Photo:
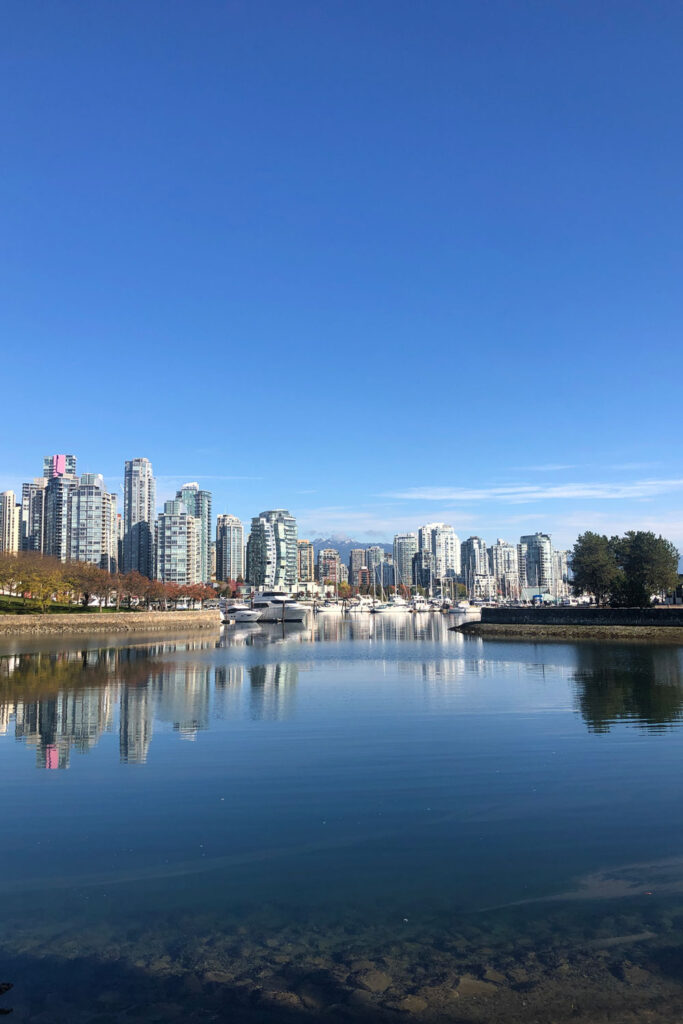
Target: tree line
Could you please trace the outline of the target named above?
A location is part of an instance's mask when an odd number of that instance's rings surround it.
[[[88,607],[94,598],[102,605],[110,605],[118,609],[142,605],[146,608],[176,608],[181,601],[196,604],[216,596],[214,589],[206,584],[183,585],[152,580],[136,571],[125,573],[111,573],[88,562],[74,561],[62,562],[57,558],[32,552],[0,553],[0,593],[20,599],[24,608],[37,607],[44,611],[54,602],[65,605]]]
[[[588,593],[594,596],[597,604],[618,607],[645,607],[650,605],[653,598],[673,591],[679,583],[679,552],[671,541],[647,531],[629,531],[622,536],[609,537],[588,531],[579,536],[571,552],[570,561],[573,578],[573,591],[576,596]]]

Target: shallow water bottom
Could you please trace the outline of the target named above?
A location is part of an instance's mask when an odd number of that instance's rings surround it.
[[[103,903],[86,892],[63,892],[42,915],[38,900],[18,917],[6,913],[0,948],[5,973],[14,986],[0,1004],[14,1007],[13,1019],[31,1024],[100,1024],[165,1021],[293,1022],[317,1019],[359,1021],[404,1019],[460,1022],[673,1021],[683,1010],[683,898],[643,894],[624,899],[561,899],[475,912],[461,912],[425,907],[417,918],[397,919],[378,908],[327,907],[324,915],[297,915],[290,905],[235,906],[229,911],[178,914],[176,908],[137,915],[111,898]],[[59,923],[59,900],[63,901],[63,923]]]

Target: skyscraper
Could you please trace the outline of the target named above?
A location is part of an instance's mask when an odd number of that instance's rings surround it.
[[[157,516],[155,537],[156,559],[156,578],[165,582],[171,582],[185,585],[203,582],[201,575],[201,555],[203,548],[202,528],[200,520],[189,514],[183,502],[177,499],[165,503],[163,512]]]
[[[211,512],[212,500],[211,492],[204,490],[200,490],[198,483],[192,482],[183,485],[177,493],[176,498],[184,503],[186,509],[189,514],[200,521],[200,578],[203,583],[210,580],[211,553],[210,549],[212,538]]]
[[[376,575],[375,570],[385,561],[385,551],[380,545],[371,545],[366,550],[366,563],[370,574],[371,582]]]
[[[298,578],[300,583],[312,583],[315,577],[314,564],[315,560],[314,555],[314,544],[305,538],[297,541],[298,565]]]
[[[44,516],[44,554],[56,557],[64,561],[70,556],[70,513],[71,509],[70,496],[71,492],[78,484],[76,473],[76,459],[74,455],[57,454],[43,458],[44,474],[47,483],[45,491]]]
[[[327,582],[334,584],[341,582],[339,569],[340,563],[340,553],[335,549],[326,548],[322,549],[318,552],[318,580],[321,585]]]
[[[428,594],[431,594],[435,575],[435,564],[436,560],[434,554],[429,549],[422,547],[413,557],[413,577],[416,585],[426,590]]]
[[[136,458],[125,462],[124,485],[123,540],[123,572],[136,571],[149,578],[154,578],[155,568],[154,535],[156,508],[156,484],[151,463],[147,458]]]
[[[433,570],[436,579],[456,578],[461,572],[461,548],[460,541],[452,526],[444,523],[431,523],[423,526],[418,530],[419,546],[419,551],[430,551],[434,557]]]
[[[461,544],[461,574],[469,592],[472,588],[474,576],[483,575],[489,575],[489,568],[488,551],[485,541],[480,537],[472,536]]]
[[[244,530],[242,522],[235,515],[221,514],[217,516],[216,539],[216,579],[222,581],[244,579],[245,572],[244,561]]]
[[[67,454],[55,454],[55,455],[43,457],[43,476],[47,479],[64,476],[75,476],[77,471],[76,468],[76,456]]]
[[[395,534],[393,545],[393,558],[397,585],[411,586],[413,582],[412,574],[413,558],[418,549],[418,540],[417,533]]]
[[[252,519],[250,536],[247,548],[247,572],[248,582],[256,587],[294,589],[297,584],[298,553],[296,520],[287,510],[277,509],[263,512]]]
[[[117,569],[117,528],[116,495],[107,493],[102,474],[83,474],[75,486],[71,488],[69,495],[70,508],[69,515],[69,543],[68,556],[71,560],[88,562],[113,573]]]
[[[17,504],[15,492],[11,489],[0,493],[0,552],[14,553],[19,550],[20,532],[20,521],[21,507]]]
[[[518,599],[520,594],[519,565],[517,547],[499,538],[489,551],[490,572],[496,580],[499,592],[506,598]]]
[[[507,575],[519,576],[519,569],[517,549],[514,545],[498,538],[495,545],[492,545],[490,549],[490,570],[499,582]]]
[[[45,544],[45,500],[48,481],[46,477],[37,477],[31,482],[27,482],[22,485],[20,544],[22,550],[26,551],[43,552]]]
[[[553,584],[553,549],[550,535],[537,533],[520,537],[518,553],[520,576],[526,586],[551,592]]]
[[[354,587],[360,586],[360,572],[362,568],[367,568],[367,557],[365,549],[351,549],[349,556],[349,583]]]

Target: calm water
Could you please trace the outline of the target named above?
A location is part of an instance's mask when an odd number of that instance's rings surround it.
[[[39,1022],[82,1021],[376,1019],[501,1020],[664,1020],[683,999],[683,746],[683,648],[667,645],[486,643],[448,631],[444,617],[375,618],[319,620],[314,628],[231,627],[216,636],[144,641],[5,642],[0,651],[0,789],[3,829],[0,850],[0,979],[15,983],[0,1005],[14,1006],[14,1019]]]

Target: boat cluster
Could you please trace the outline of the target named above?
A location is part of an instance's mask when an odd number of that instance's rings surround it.
[[[450,613],[464,615],[479,611],[465,600],[454,604],[447,600],[427,599],[417,594],[409,600],[399,595],[393,595],[388,601],[378,601],[368,596],[360,596],[350,601],[332,600],[308,603],[299,601],[284,591],[265,591],[256,593],[250,603],[230,602],[222,598],[220,602],[221,620],[225,623],[238,623],[261,622],[266,623],[289,622],[303,622],[309,614],[328,615]]]

